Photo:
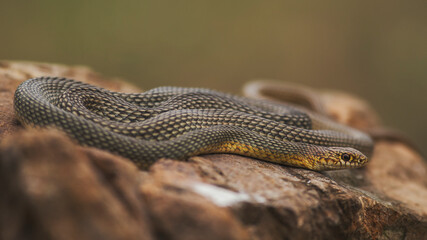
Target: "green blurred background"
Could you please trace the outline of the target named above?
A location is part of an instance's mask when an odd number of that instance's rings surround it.
[[[0,5],[0,59],[38,61],[71,64],[87,65],[106,75],[122,77],[145,89],[163,85],[194,86],[213,88],[237,93],[246,81],[256,78],[270,78],[302,83],[315,87],[340,89],[360,96],[369,101],[380,114],[386,125],[402,130],[415,140],[421,148],[427,149],[427,111],[427,0],[395,1],[364,0],[358,1],[327,0],[323,1],[201,1],[102,1],[98,0],[88,1],[79,0],[69,1],[48,0],[34,1],[17,1],[3,1]]]

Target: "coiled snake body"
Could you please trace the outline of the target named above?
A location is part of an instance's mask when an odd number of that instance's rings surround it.
[[[41,77],[25,81],[16,90],[14,102],[15,110],[19,120],[26,125],[41,127],[53,127],[63,131],[83,145],[104,149],[131,159],[140,167],[145,169],[160,158],[185,159],[191,156],[209,153],[232,153],[256,158],[281,164],[307,168],[314,170],[328,170],[363,166],[371,153],[373,144],[371,138],[365,134],[345,126],[340,125],[314,113],[292,106],[241,97],[206,89],[192,88],[162,87],[138,94],[129,94],[113,92],[71,79],[50,77]]]

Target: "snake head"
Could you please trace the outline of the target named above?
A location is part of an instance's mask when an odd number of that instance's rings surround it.
[[[356,168],[364,166],[368,162],[368,158],[361,152],[355,149],[346,147],[328,147],[324,153],[320,155],[318,161],[314,161],[314,169],[319,170],[331,170],[351,168]]]

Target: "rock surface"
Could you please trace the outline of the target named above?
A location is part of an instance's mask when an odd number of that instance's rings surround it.
[[[28,78],[45,75],[70,77],[117,91],[139,91],[134,87],[113,79],[107,79],[87,68],[37,63],[2,61],[0,66],[0,184],[2,191],[0,198],[0,239],[249,239],[425,239],[427,232],[427,165],[420,155],[404,143],[385,139],[376,141],[374,156],[366,167],[360,169],[320,172],[282,166],[240,156],[221,154],[194,157],[185,162],[163,159],[154,164],[148,172],[140,171],[128,160],[100,150],[79,146],[62,134],[52,130],[35,130],[22,128],[14,117],[13,108],[13,92],[20,83]],[[347,95],[330,93],[325,95],[325,103],[330,114],[340,121],[356,127],[379,126],[378,118],[365,102]]]

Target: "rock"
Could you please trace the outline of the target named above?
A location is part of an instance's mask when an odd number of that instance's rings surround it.
[[[377,141],[373,157],[366,167],[359,169],[319,172],[283,166],[245,157],[226,154],[207,155],[194,157],[185,162],[168,159],[161,159],[146,172],[139,170],[128,160],[101,150],[79,146],[62,134],[53,130],[23,129],[14,117],[13,108],[13,93],[19,83],[29,78],[44,75],[66,76],[115,90],[124,91],[139,91],[135,87],[119,81],[105,78],[87,68],[25,62],[10,62],[2,61],[0,66],[0,184],[2,191],[0,198],[0,239],[218,239],[425,239],[427,231],[427,167],[421,156],[405,143],[385,139]],[[338,119],[356,127],[379,126],[380,121],[368,104],[350,95],[325,95],[327,110]],[[341,104],[332,107],[337,100]],[[351,104],[344,104],[347,98]]]
[[[32,131],[20,133],[6,139],[0,147],[1,154],[0,177],[4,193],[1,198],[2,220],[2,239],[20,239],[24,238],[45,239],[152,239],[147,227],[148,223],[142,198],[138,192],[139,176],[137,168],[127,161],[118,161],[116,157],[94,150],[99,153],[89,153],[80,149],[67,138],[54,132]]]

